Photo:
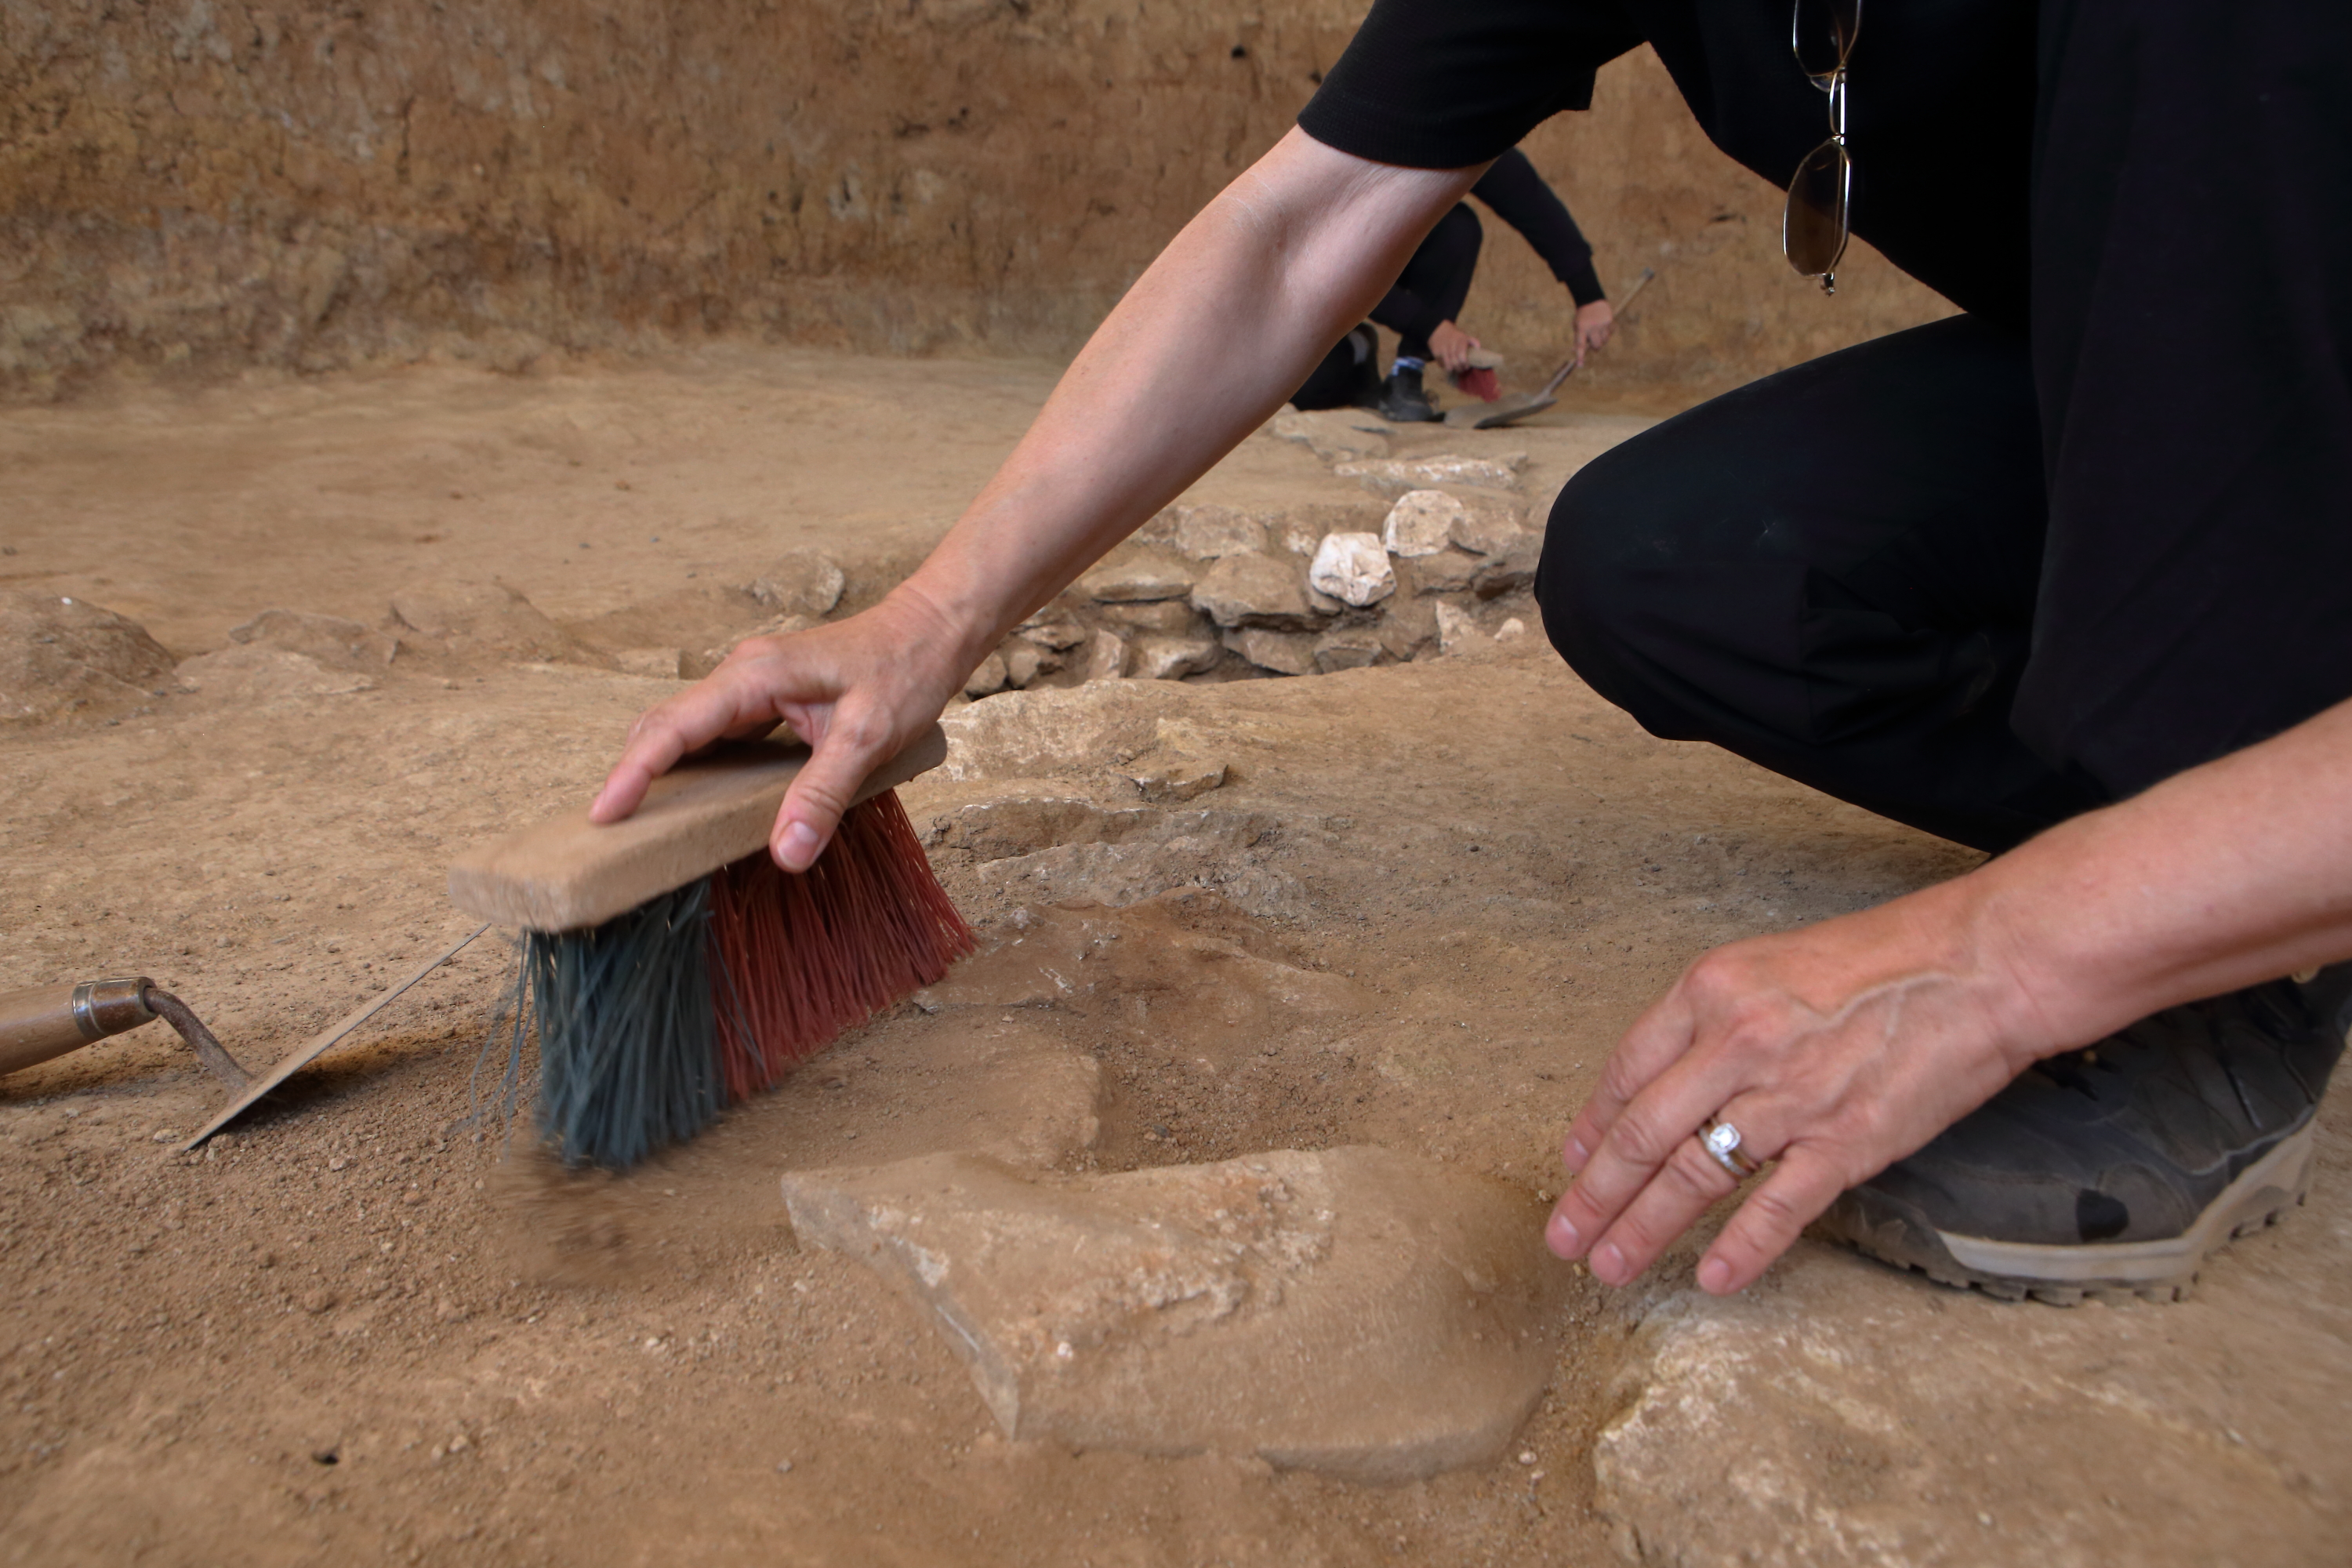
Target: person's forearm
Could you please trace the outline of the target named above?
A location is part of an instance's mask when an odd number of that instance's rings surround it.
[[[1971,925],[2013,977],[2022,1013],[2011,1035],[2043,1052],[2079,1047],[2155,1010],[2352,956],[2352,702],[2346,702],[2278,737],[2183,773],[2129,800],[2059,826],[1936,893],[1968,900]]]
[[[1398,169],[1341,155],[1295,131],[1193,219],[1142,277],[1080,353],[1024,440],[933,553],[898,592],[922,600],[952,632],[958,656],[976,664],[1000,638],[1260,426],[1399,274],[1416,244],[1478,173]]]

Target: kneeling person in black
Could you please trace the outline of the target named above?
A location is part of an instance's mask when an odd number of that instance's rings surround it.
[[[1553,1211],[1548,1239],[1612,1284],[1633,1279],[1762,1161],[1770,1166],[1698,1262],[1698,1284],[1718,1293],[1748,1284],[1816,1218],[1877,1255],[2006,1293],[2180,1289],[2211,1246],[2293,1201],[2308,1177],[2314,1117],[2352,1015],[2352,144],[2337,132],[2352,83],[2352,8],[2261,0],[2221,10],[2179,0],[1958,0],[1874,10],[1852,50],[1844,98],[1854,229],[1964,314],[1801,365],[1673,418],[1588,465],[1556,504],[1538,584],[1549,635],[1585,678],[1660,734],[1710,741],[1854,803],[1994,853],[1979,869],[1880,907],[1704,954],[1621,1040],[1564,1141],[1575,1183]],[[1189,224],[1108,317],[1004,466],[919,569],[871,609],[818,629],[747,641],[716,673],[641,721],[593,812],[625,816],[655,774],[709,740],[789,721],[814,748],[776,818],[772,853],[788,870],[812,865],[866,773],[918,733],[1010,631],[1260,425],[1379,299],[1486,167],[1551,112],[1584,106],[1597,66],[1648,41],[1719,148],[1778,182],[1822,146],[1824,99],[1790,55],[1790,0],[1380,0],[1295,130]]]

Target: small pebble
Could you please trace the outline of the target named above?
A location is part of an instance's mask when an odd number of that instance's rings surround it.
[[[175,1130],[165,1129],[155,1131],[152,1135],[152,1141],[159,1142],[168,1142],[180,1136]]]
[[[1522,1450],[1517,1457],[1517,1462],[1523,1466],[1533,1466],[1537,1461],[1538,1456],[1533,1450]]]
[[[777,1473],[782,1474],[790,1473],[793,1468],[793,1460],[785,1459],[778,1462],[775,1468]]]
[[[350,1163],[347,1157],[339,1155],[331,1158],[328,1163],[328,1167],[331,1172],[341,1172],[346,1169]]]

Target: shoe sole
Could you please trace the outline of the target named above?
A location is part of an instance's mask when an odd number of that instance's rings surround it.
[[[1911,1205],[1864,1188],[1844,1193],[1815,1226],[1817,1234],[1948,1286],[1972,1288],[2004,1300],[2032,1299],[2069,1306],[2086,1299],[2169,1301],[2186,1299],[2206,1256],[2230,1240],[2274,1223],[2307,1195],[2315,1129],[2308,1120],[2232,1182],[2181,1236],[2156,1240],[2062,1246],[2004,1242],[1938,1230]]]

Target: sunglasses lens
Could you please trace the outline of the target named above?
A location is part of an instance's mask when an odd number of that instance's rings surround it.
[[[1827,78],[1849,57],[1858,33],[1861,0],[1795,0],[1791,38],[1800,67],[1818,82]]]
[[[1833,271],[1848,238],[1849,164],[1845,149],[1832,141],[1816,148],[1800,165],[1789,187],[1783,230],[1783,248],[1793,269],[1801,276],[1815,277]]]

